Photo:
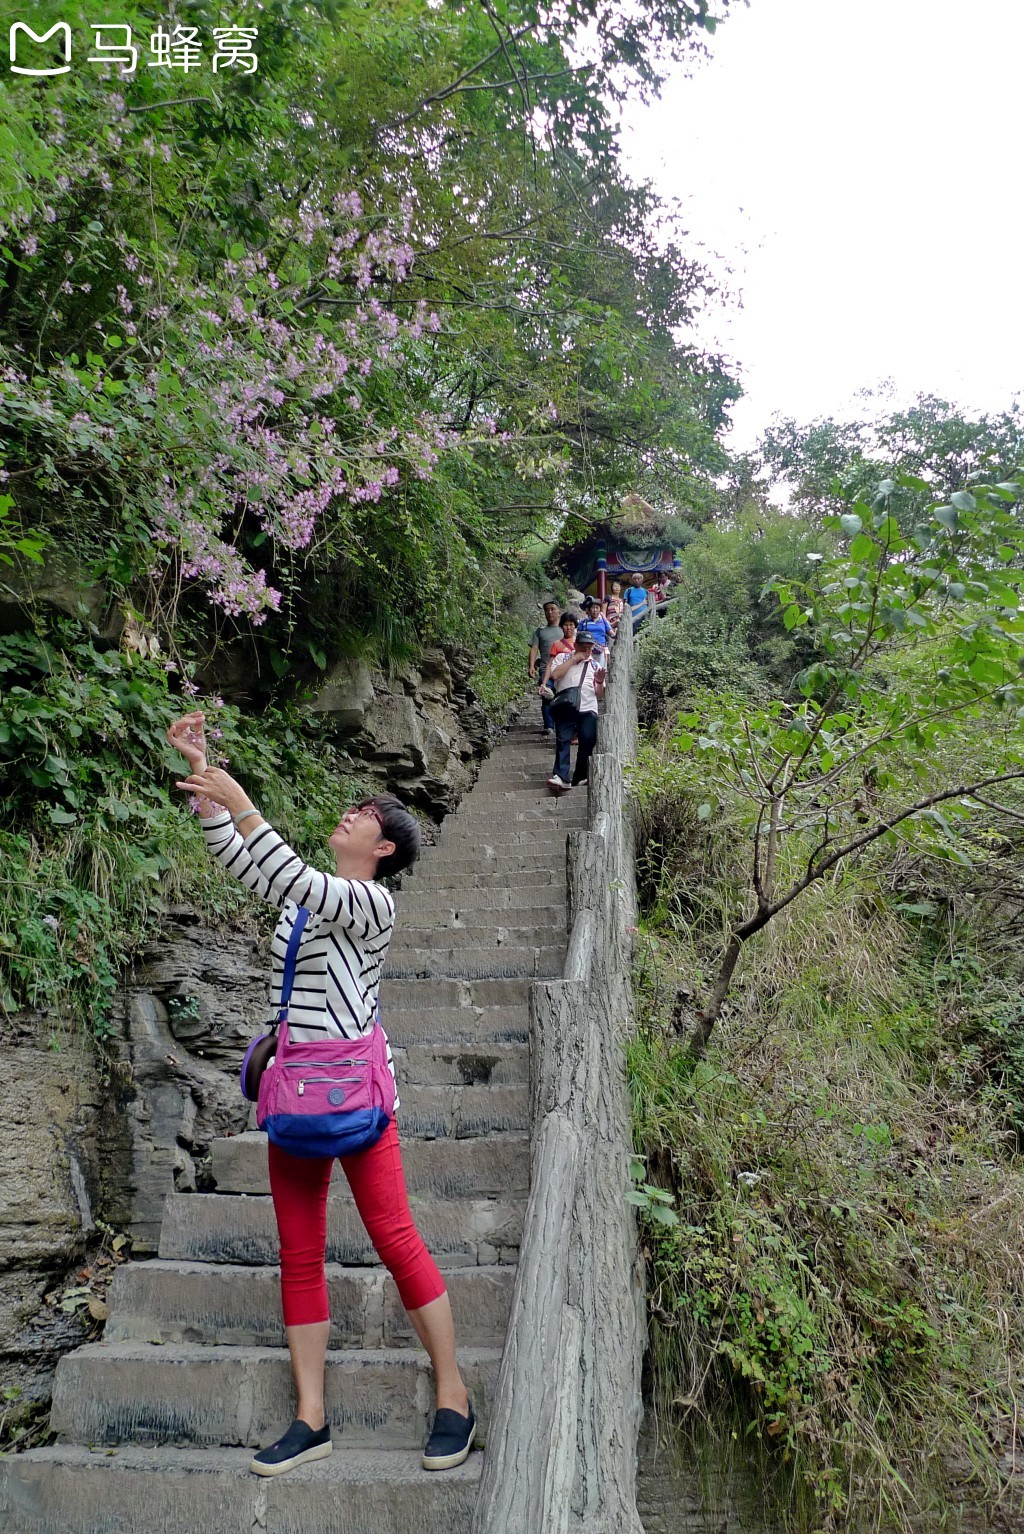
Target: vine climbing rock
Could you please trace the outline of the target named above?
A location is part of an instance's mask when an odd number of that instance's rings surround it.
[[[333,1457],[276,1480],[260,1480],[247,1470],[253,1452],[291,1419],[293,1396],[279,1308],[276,1237],[263,1135],[248,1132],[213,1144],[214,1193],[179,1192],[166,1200],[157,1260],[127,1264],[116,1275],[104,1339],[64,1356],[58,1368],[53,1401],[54,1445],[0,1461],[0,1528],[15,1534],[211,1534],[305,1534],[316,1528],[336,1534],[445,1534],[470,1522],[479,1484],[481,1455],[453,1471],[429,1476],[419,1465],[434,1396],[426,1357],[419,1348],[390,1278],[379,1267],[338,1172],[329,1204],[328,1251],[332,1325],[327,1372],[327,1407],[336,1442]],[[561,976],[566,946],[565,844],[568,831],[586,821],[585,792],[554,801],[543,786],[551,751],[533,726],[514,726],[399,892],[397,926],[380,995],[399,1070],[404,1160],[415,1216],[449,1286],[462,1364],[484,1437],[506,1330],[530,1173],[529,988],[533,978]]]

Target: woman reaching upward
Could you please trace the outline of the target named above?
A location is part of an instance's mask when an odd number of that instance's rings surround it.
[[[176,785],[196,796],[208,850],[247,888],[281,910],[272,945],[272,991],[280,1006],[289,951],[294,965],[294,983],[286,1009],[291,1044],[338,1042],[339,1058],[374,1029],[379,981],[394,925],[392,896],[377,880],[409,866],[419,853],[419,829],[397,797],[378,794],[345,811],[328,840],[336,866],[332,875],[307,865],[272,828],[241,787],[225,770],[207,766],[202,713],[193,712],[172,723],[166,737],[189,761],[190,775]],[[268,1146],[271,1189],[280,1238],[282,1308],[298,1399],[295,1420],[278,1441],[257,1453],[250,1465],[255,1474],[273,1476],[332,1452],[331,1430],[324,1411],[325,1359],[330,1326],[325,1271],[327,1195],[333,1166],[332,1157],[298,1157],[272,1143]],[[473,1410],[457,1364],[453,1324],[445,1284],[411,1219],[405,1185],[395,1118],[371,1148],[339,1159],[376,1252],[393,1276],[413,1327],[432,1359],[437,1411],[422,1463],[429,1471],[451,1468],[468,1458],[476,1429]],[[387,1067],[395,1074],[390,1047]]]

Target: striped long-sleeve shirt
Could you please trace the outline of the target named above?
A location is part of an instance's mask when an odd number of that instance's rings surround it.
[[[207,846],[216,858],[247,888],[282,910],[272,941],[272,998],[275,1008],[280,1006],[287,946],[298,908],[305,907],[310,913],[298,945],[294,983],[288,1007],[289,1034],[295,1042],[321,1042],[332,1037],[357,1038],[371,1031],[376,1013],[380,977],[394,925],[394,902],[382,885],[325,874],[307,865],[266,822],[243,838],[227,811],[201,822]],[[388,1045],[388,1063],[394,1075],[394,1062]]]

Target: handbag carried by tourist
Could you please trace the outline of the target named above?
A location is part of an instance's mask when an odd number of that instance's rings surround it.
[[[554,697],[548,704],[549,713],[556,718],[561,717],[565,718],[579,709],[581,700],[583,671],[580,675],[581,679],[579,684],[567,687],[561,690],[556,689]],[[585,667],[590,664],[589,658],[579,664]],[[566,676],[574,668],[570,665],[566,670]]]
[[[293,984],[297,950],[308,912],[300,907],[289,939],[276,1034],[270,1035],[276,1047],[259,1080],[257,1098],[257,1123],[275,1145],[302,1159],[353,1155],[378,1143],[394,1115],[395,1083],[387,1060],[387,1041],[378,1016],[370,1032],[355,1040],[337,1038],[315,1043],[292,1042],[288,1029],[287,1008]]]

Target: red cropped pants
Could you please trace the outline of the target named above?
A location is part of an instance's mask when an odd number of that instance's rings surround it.
[[[317,1159],[297,1158],[271,1143],[268,1148],[271,1189],[280,1238],[282,1304],[286,1326],[317,1323],[329,1319],[325,1266],[328,1192],[334,1158]],[[445,1292],[445,1284],[412,1219],[407,1196],[395,1120],[375,1146],[356,1155],[339,1158],[360,1215],[378,1256],[393,1276],[406,1310],[419,1309]]]

